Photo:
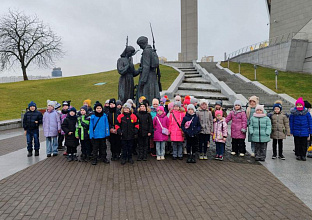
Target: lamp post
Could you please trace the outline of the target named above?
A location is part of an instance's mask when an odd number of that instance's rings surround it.
[[[255,63],[254,68],[255,82],[257,80],[256,77],[256,73],[257,65]]]
[[[277,86],[277,82],[278,70],[275,70],[275,83],[276,91],[278,89]]]
[[[239,75],[241,72],[241,62],[240,61],[238,62],[239,66]]]

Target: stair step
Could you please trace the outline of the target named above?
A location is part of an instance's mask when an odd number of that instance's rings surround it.
[[[184,72],[185,76],[186,75],[199,74],[199,72],[195,71],[191,71],[193,72]]]
[[[221,90],[217,88],[216,87],[209,84],[195,83],[182,83],[178,88],[178,90],[190,90],[199,91],[216,92],[221,92]]]
[[[185,75],[185,78],[199,78],[203,77],[199,74],[192,74],[188,75]]]
[[[214,92],[197,91],[193,90],[179,90],[176,92],[176,96],[178,94],[183,96],[190,95],[196,97],[200,99],[204,99],[221,100],[228,100],[228,98],[220,93]]]
[[[183,80],[183,83],[195,83],[206,84],[210,84],[210,81],[206,80],[202,78],[187,78]]]

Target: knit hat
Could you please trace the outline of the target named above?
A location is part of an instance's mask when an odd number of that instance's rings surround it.
[[[297,104],[301,104],[304,108],[305,104],[302,97],[301,97],[296,101],[295,105],[297,106]]]
[[[141,96],[139,99],[145,100],[147,98],[145,96]]]
[[[264,105],[257,105],[255,109],[255,111],[259,110],[259,109],[263,111],[264,113]]]
[[[200,105],[201,105],[205,103],[208,105],[209,105],[209,102],[208,101],[204,99],[200,99],[200,103],[199,101]]]
[[[154,105],[155,104],[159,104],[159,100],[155,98],[152,100],[152,104]]]
[[[81,107],[80,110],[82,109],[86,111],[87,113],[88,107],[84,105],[84,106]]]
[[[112,104],[116,104],[116,100],[113,98],[109,100],[109,104],[114,103]]]
[[[168,110],[172,110],[174,106],[174,103],[172,102],[171,101],[168,105]]]
[[[56,102],[55,101],[51,101],[49,99],[47,104],[49,107],[49,105],[53,107],[54,109]]]
[[[219,115],[223,116],[223,111],[221,110],[216,110],[215,112],[215,116],[216,118],[218,114]]]
[[[131,110],[131,104],[127,102],[123,105],[123,108],[129,108],[127,109]]]
[[[105,104],[109,104],[110,99],[107,99],[105,102]]]
[[[143,103],[139,103],[139,107],[142,105],[144,105],[146,109],[147,107],[146,103],[142,102]]]
[[[167,97],[166,100],[165,105],[169,105],[170,101]],[[164,96],[164,98],[165,98],[165,97]]]
[[[158,112],[160,110],[164,112],[164,107],[163,106],[159,106],[157,109]]]
[[[61,106],[61,104],[57,102],[56,101],[55,108],[54,106],[55,110],[60,108]]]
[[[67,101],[63,101],[62,103],[62,107],[63,106],[65,105],[70,106],[70,104],[71,100]]]
[[[282,111],[282,105],[279,103],[277,103],[273,105],[273,111],[275,108],[276,107],[280,108],[280,111]]]
[[[175,96],[174,100],[176,101],[180,101],[181,103],[181,96],[177,95],[178,96]]]
[[[71,107],[68,111],[69,112],[73,111],[74,112],[76,113],[77,111],[75,107]]]
[[[100,106],[103,110],[103,106],[99,101],[95,101],[97,102],[94,104],[94,109],[95,111],[97,107]]]
[[[192,104],[190,102],[191,97],[190,99],[190,96],[185,96],[185,98],[183,104],[186,105]]]
[[[130,103],[132,105],[134,103],[132,99],[128,99],[126,102],[126,103]]]
[[[195,111],[195,106],[192,104],[188,104],[187,109],[187,110],[192,109]]]
[[[181,102],[179,101],[175,101],[173,106],[176,106],[181,107]]]
[[[304,106],[307,108],[311,108],[311,104],[307,101],[304,101]]]
[[[163,97],[159,100],[164,103],[166,102],[166,98]]]
[[[215,105],[220,105],[222,108],[222,100],[217,100],[215,103]]]
[[[249,99],[249,103],[251,101],[255,101],[257,105],[259,102],[259,97],[255,96],[251,96]]]
[[[194,97],[190,99],[190,103],[193,104],[197,103],[199,101]]]
[[[234,103],[234,107],[236,105],[242,106],[242,104],[240,100],[236,100]]]
[[[91,105],[91,100],[89,99],[85,100],[84,99],[83,103],[87,103],[89,108]]]
[[[36,108],[37,108],[36,103],[32,101],[28,104],[28,108],[31,108],[29,107],[34,106]]]
[[[119,100],[116,101],[116,107],[118,105],[122,105],[122,102]]]
[[[149,102],[146,98],[145,100],[144,98],[143,103],[144,104],[147,106],[149,106]]]

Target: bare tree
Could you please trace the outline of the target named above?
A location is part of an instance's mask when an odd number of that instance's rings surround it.
[[[30,64],[40,67],[48,67],[54,63],[54,59],[61,57],[64,53],[62,50],[61,38],[54,33],[48,25],[46,25],[35,16],[28,16],[21,12],[9,10],[8,15],[3,16],[0,20],[0,70],[9,69],[15,64],[19,63],[22,70],[24,80],[28,80],[27,73],[26,71]]]

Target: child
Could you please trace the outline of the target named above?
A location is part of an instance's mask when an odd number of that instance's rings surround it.
[[[42,117],[43,119],[42,113],[40,113],[37,109],[36,105],[37,104],[32,101],[28,104],[28,109],[30,110],[26,112],[23,119],[23,124],[24,132],[27,138],[27,148],[28,152],[27,157],[31,157],[32,155],[33,149],[33,145],[32,143],[34,139],[34,144],[35,156],[39,156],[40,143],[39,140],[39,125],[42,124]]]
[[[89,159],[91,155],[91,142],[89,136],[89,131],[90,117],[87,115],[88,109],[86,105],[85,105],[80,108],[80,115],[77,120],[77,127],[75,133],[75,137],[80,140],[81,146],[81,153],[82,151],[81,157],[81,161],[87,161],[87,159]]]
[[[153,122],[152,118],[147,109],[147,105],[143,103],[140,103],[138,113],[136,114],[139,124],[138,143],[139,147],[138,148],[138,154],[137,161],[147,161],[147,152],[149,144],[149,138],[152,134],[153,130]]]
[[[221,110],[216,110],[215,112],[215,116],[216,120],[214,122],[214,126],[213,141],[216,142],[216,152],[215,159],[218,160],[222,161],[227,137],[227,125],[223,116],[223,111]]]
[[[94,114],[90,116],[92,117],[90,118],[89,135],[92,142],[93,152],[93,158],[92,165],[96,165],[97,164],[98,154],[99,154],[102,161],[107,164],[110,162],[107,158],[107,152],[106,138],[110,135],[109,131],[109,127],[108,120],[101,103],[97,101],[94,105]]]
[[[118,109],[116,109],[119,113],[120,115],[122,107],[122,102],[119,100],[117,100],[116,103],[116,108]]]
[[[91,100],[89,99],[87,99],[83,101],[83,105],[87,107],[86,115],[88,115],[92,113]]]
[[[312,116],[311,105],[308,101],[304,101],[305,107],[306,108],[307,108],[311,116]],[[311,137],[312,137],[311,134],[308,140],[308,148],[311,147],[310,149],[312,148],[312,144]],[[307,153],[307,157],[312,158],[312,151],[308,151]]]
[[[184,118],[183,118],[181,126],[186,138],[187,142],[187,155],[188,153],[187,163],[196,163],[196,159],[195,157],[197,149],[196,148],[198,141],[197,135],[198,135],[201,129],[201,127],[198,116],[195,113],[195,108],[193,104],[189,104],[187,107],[187,112]]]
[[[200,155],[199,159],[203,159],[206,160],[208,159],[207,154],[207,147],[210,140],[210,134],[213,133],[213,119],[211,111],[209,111],[208,106],[208,102],[205,100],[201,100],[200,103],[200,107],[196,113],[199,118],[199,119],[201,126],[201,130],[199,136],[199,151]]]
[[[157,109],[159,106],[159,100],[155,98],[152,101],[151,112],[150,112],[152,119],[153,120],[157,114]],[[156,156],[156,152],[155,143],[153,140],[153,133],[152,131],[152,135],[149,139],[150,147],[151,154],[152,156]]]
[[[55,105],[55,102],[49,100],[48,104],[47,109],[43,116],[43,127],[44,135],[46,138],[46,149],[47,157],[51,157],[52,152],[54,157],[58,155],[58,148],[57,137],[58,135],[61,131],[61,127],[60,118],[58,114],[54,109]]]
[[[246,148],[245,141],[247,129],[247,117],[244,111],[242,111],[242,104],[240,100],[236,100],[234,103],[234,108],[226,118],[226,123],[228,123],[232,120],[231,128],[232,146],[232,150],[231,154],[234,155],[244,156],[246,152]]]
[[[106,115],[108,114],[109,108],[109,100],[108,98],[105,102],[104,109],[103,110]]]
[[[226,111],[227,110],[223,109],[222,104],[223,106],[222,101],[223,100],[219,100],[215,102],[215,107],[212,111],[212,114],[214,118],[215,116],[215,111],[219,110],[223,111],[223,117],[225,117],[226,119],[227,115]]]
[[[259,98],[256,96],[251,96],[249,99],[248,106],[246,112],[247,119],[248,121],[248,142],[251,142],[251,157],[254,157],[255,155],[255,144],[256,143],[252,142],[252,136],[249,131],[250,119],[253,115],[255,113],[255,109],[256,107],[259,103]]]
[[[271,137],[273,140],[272,149],[273,147],[273,152],[272,159],[276,159],[277,155],[277,142],[278,144],[278,149],[279,157],[281,160],[285,160],[285,158],[283,154],[283,139],[285,139],[287,133],[287,136],[290,136],[290,133],[289,120],[286,115],[282,113],[282,107],[281,103],[275,103],[273,107],[273,111],[274,111],[273,115],[271,115],[270,120],[271,118],[272,130]]]
[[[68,111],[70,104],[71,101],[63,101],[62,104],[62,110],[60,115],[61,125],[67,116],[68,112]],[[60,134],[59,132],[58,139],[58,150],[62,151],[63,150],[66,148],[63,146],[64,136],[65,134],[63,130],[62,129]],[[67,152],[64,152],[64,155],[67,155]]]
[[[159,106],[157,109],[157,114],[153,120],[154,134],[154,140],[156,143],[156,148],[157,160],[163,160],[165,159],[164,154],[165,156],[165,141],[169,140],[168,139],[169,131],[168,132],[169,125],[169,121],[168,117],[167,117],[163,106]],[[168,133],[167,134],[164,132],[167,128]]]
[[[117,118],[120,113],[117,109],[116,106],[116,100],[113,98],[114,99],[110,99],[109,104],[108,118],[110,131],[110,135],[109,139],[111,148],[112,155],[111,160],[114,161],[118,160],[120,159],[121,149],[121,142],[120,135],[117,134],[117,129],[116,131],[115,126],[117,123]]]
[[[173,152],[173,160],[175,160],[179,157],[179,160],[183,160],[183,144],[184,138],[181,126],[185,113],[184,108],[181,108],[181,102],[179,101],[175,101],[173,107],[173,109],[170,114],[169,119],[169,126],[170,138],[172,142]]]
[[[264,109],[264,105],[257,105],[255,109],[255,113],[253,115],[250,119],[250,123],[249,130],[250,128],[250,133],[252,136],[252,142],[255,142],[255,160],[258,161],[265,161],[266,157],[267,144],[270,140],[271,128],[271,121],[266,115]]]
[[[127,161],[131,164],[135,163],[134,162],[132,158],[132,152],[133,142],[136,134],[138,134],[139,126],[137,119],[137,117],[133,114],[133,110],[131,104],[126,102],[123,106],[121,114],[117,117],[117,123],[115,126],[116,131],[117,129],[117,134],[121,135],[122,154],[122,158],[121,163],[123,166]]]
[[[183,108],[184,106],[185,111],[187,111],[187,107],[190,103],[191,105],[190,100],[191,99],[190,96],[185,96],[183,103]]]
[[[295,105],[296,107],[291,109],[290,112],[291,114],[289,119],[290,131],[291,133],[294,137],[295,147],[295,151],[296,159],[299,160],[306,161],[307,146],[307,142],[309,137],[312,133],[312,119],[310,114],[304,104],[302,97],[301,97],[296,101]]]
[[[61,126],[61,127],[65,134],[65,144],[67,148],[67,161],[69,162],[78,160],[76,155],[77,151],[77,146],[79,145],[79,141],[75,136],[76,126],[77,120],[76,109],[73,107],[72,107],[68,110],[69,112],[67,116],[64,120]]]

